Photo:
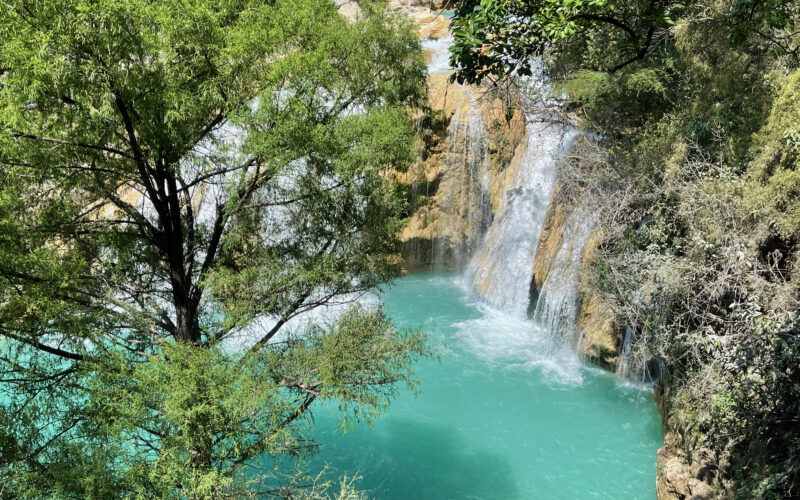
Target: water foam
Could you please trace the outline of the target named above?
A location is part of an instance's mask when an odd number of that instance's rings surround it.
[[[479,312],[479,317],[457,322],[452,325],[456,329],[455,337],[460,347],[482,362],[491,367],[528,372],[536,370],[543,374],[547,382],[558,385],[580,385],[583,381],[582,371],[584,367],[577,355],[540,325],[515,312],[502,310],[492,307],[474,293],[469,282],[462,277],[451,278],[446,285],[458,288],[462,291],[462,301]]]
[[[428,73],[433,74],[451,71],[454,69],[450,64],[450,47],[453,42],[453,35],[449,34],[448,36],[437,39],[426,39],[422,41],[422,48],[431,55],[427,66]]]

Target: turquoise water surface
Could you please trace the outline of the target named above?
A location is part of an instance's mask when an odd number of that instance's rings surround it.
[[[655,499],[655,453],[661,442],[660,423],[650,390],[620,381],[612,375],[584,363],[531,322],[485,308],[462,286],[458,275],[429,273],[406,276],[383,294],[386,312],[402,327],[423,327],[440,347],[441,361],[425,360],[417,365],[416,373],[421,382],[419,398],[404,391],[371,430],[363,424],[342,435],[333,409],[317,408],[315,415],[315,439],[322,444],[313,463],[335,465],[330,477],[356,473],[363,478],[356,485],[378,499]]]

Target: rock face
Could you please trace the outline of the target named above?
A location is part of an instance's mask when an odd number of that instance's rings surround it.
[[[724,451],[719,455],[706,445],[704,437],[692,423],[697,415],[688,415],[675,404],[676,396],[668,371],[655,386],[654,397],[662,417],[662,431],[664,435],[664,446],[658,450],[656,460],[656,487],[658,500],[699,500],[729,498],[734,498],[733,492],[727,489],[724,483],[729,471],[731,457],[729,451]],[[702,412],[703,408],[696,408],[692,412]]]
[[[428,76],[430,111],[423,119],[423,138],[425,143],[420,159],[401,180],[409,193],[411,212],[401,235],[404,246],[404,258],[407,270],[421,270],[433,267],[452,268],[463,266],[480,241],[489,224],[507,183],[513,176],[515,152],[524,138],[524,120],[519,110],[509,116],[502,100],[487,93],[487,89],[477,86],[461,85],[449,82],[450,73],[438,73]]]
[[[656,487],[658,500],[707,500],[715,497],[714,490],[710,484],[701,478],[711,477],[713,471],[716,467],[716,458],[709,448],[696,449],[692,454],[694,458],[691,464],[687,463],[687,454],[674,445],[675,435],[670,433],[665,436],[665,445],[658,450],[656,461],[657,474]]]
[[[584,291],[581,296],[581,300],[577,324],[580,348],[579,353],[582,357],[610,371],[616,372],[623,376],[629,375],[626,373],[620,373],[619,364],[623,342],[625,326],[623,321],[608,303],[604,302],[602,298],[588,291]],[[600,240],[600,233],[593,232],[584,246],[582,258],[582,272],[586,272],[593,264],[597,246]]]
[[[451,269],[462,267],[479,243],[490,222],[509,177],[508,169],[516,148],[524,139],[525,127],[521,112],[509,112],[503,101],[484,87],[458,84],[448,81],[452,73],[447,68],[450,19],[438,11],[450,5],[449,0],[390,0],[390,6],[412,18],[425,48],[430,72],[428,79],[429,108],[418,116],[422,139],[419,160],[406,172],[395,177],[399,189],[407,194],[409,205],[408,217],[401,233],[404,266],[409,272],[435,268]],[[343,11],[353,0],[338,0]]]
[[[534,307],[538,301],[540,293],[545,282],[552,269],[557,254],[562,245],[565,228],[565,204],[552,201],[547,211],[542,229],[534,263],[530,302]],[[553,194],[553,200],[557,200],[560,188],[557,184]]]
[[[455,0],[390,0],[389,4],[393,8],[404,13],[412,15],[415,13],[427,11],[441,13],[439,12],[455,8]]]
[[[360,11],[360,8],[358,0],[335,0],[336,5],[341,15],[348,19],[352,20],[356,18]]]
[[[617,316],[609,306],[605,304],[595,295],[590,294],[582,297],[577,325],[580,349],[579,354],[584,358],[610,371],[617,371],[623,329]]]
[[[447,36],[449,32],[450,20],[439,11],[452,7],[452,0],[392,0],[388,3],[394,10],[402,12],[411,18],[417,26],[421,39],[435,39]],[[360,12],[360,0],[335,0],[336,5],[342,15],[349,19],[354,19]]]

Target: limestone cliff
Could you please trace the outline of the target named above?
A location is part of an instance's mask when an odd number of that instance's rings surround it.
[[[409,214],[401,236],[404,246],[404,262],[407,270],[421,270],[433,267],[454,268],[463,266],[481,240],[509,180],[513,178],[514,156],[525,136],[525,125],[521,112],[511,109],[488,87],[450,83],[451,71],[432,72],[428,78],[429,108],[419,119],[423,144],[418,162],[397,181],[408,194]],[[448,35],[449,21],[445,16],[405,1],[399,8],[415,19],[420,38],[427,41],[438,40]],[[429,60],[441,55],[429,50],[427,56]]]
[[[449,83],[449,72],[429,75],[430,110],[424,119],[422,132],[425,146],[419,160],[401,181],[408,188],[411,210],[401,237],[405,246],[404,256],[407,268],[411,270],[430,268],[434,263],[444,268],[453,268],[463,266],[471,253],[477,246],[489,223],[507,183],[520,163],[512,161],[524,137],[524,120],[518,110],[509,116],[502,100],[491,95],[486,88]]]

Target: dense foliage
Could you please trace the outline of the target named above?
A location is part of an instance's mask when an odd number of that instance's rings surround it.
[[[800,3],[780,0],[726,1],[550,0],[487,0],[465,2],[458,14],[454,62],[462,66],[459,78],[470,81],[526,74],[531,56],[544,57],[548,73],[566,95],[568,109],[576,114],[592,139],[577,142],[566,163],[562,183],[575,193],[597,193],[605,202],[597,233],[603,235],[589,281],[595,292],[603,295],[633,327],[640,357],[660,359],[666,372],[660,388],[668,426],[691,462],[695,450],[709,449],[716,458],[700,479],[708,482],[719,496],[728,493],[744,498],[790,498],[800,494],[800,204],[800,60]]]
[[[0,10],[0,425],[0,498],[209,498],[324,494],[323,482],[294,469],[291,458],[312,447],[304,432],[314,400],[329,400],[345,419],[372,419],[386,406],[398,382],[412,386],[411,361],[428,353],[421,333],[397,331],[378,308],[354,306],[334,318],[312,320],[297,317],[326,305],[350,301],[394,278],[398,274],[396,237],[401,209],[385,172],[406,167],[412,156],[413,132],[407,111],[422,99],[424,69],[419,44],[408,23],[377,4],[365,3],[356,22],[344,20],[330,0],[199,0],[194,2],[130,0],[9,0]],[[349,479],[341,491],[351,494]]]

